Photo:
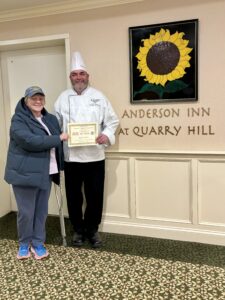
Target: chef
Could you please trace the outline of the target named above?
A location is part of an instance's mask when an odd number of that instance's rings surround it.
[[[65,178],[65,184],[68,210],[70,220],[74,229],[73,240],[73,245],[78,247],[82,246],[86,238],[89,240],[93,248],[98,248],[103,244],[100,236],[98,230],[102,217],[104,187],[105,169],[105,148],[115,143],[115,132],[119,123],[118,118],[109,101],[102,92],[90,86],[89,81],[89,75],[86,66],[80,53],[75,51],[72,56],[70,79],[72,87],[62,92],[59,96],[55,104],[55,112],[62,130],[66,132],[68,123],[81,124],[88,124],[92,123],[96,124],[96,139],[94,145],[85,145],[70,147],[67,141],[64,144],[65,168],[64,166]],[[83,203],[85,197],[86,203],[85,209],[83,212]]]

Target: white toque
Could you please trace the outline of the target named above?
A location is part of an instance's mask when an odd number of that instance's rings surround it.
[[[87,72],[87,69],[85,64],[80,53],[81,52],[73,52],[72,56],[71,65],[71,72],[73,71],[82,70]]]

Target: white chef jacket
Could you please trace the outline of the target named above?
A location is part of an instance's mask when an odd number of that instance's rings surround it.
[[[67,132],[67,125],[69,122],[84,123],[94,122],[98,124],[99,135],[101,132],[107,136],[111,145],[115,143],[115,132],[119,122],[118,118],[107,98],[99,91],[89,86],[79,96],[74,89],[70,89],[66,90],[60,94],[55,104],[55,113],[63,132]],[[86,162],[99,161],[105,159],[105,149],[106,145],[99,145],[76,147],[68,148],[68,142],[64,142],[64,157],[66,162]]]

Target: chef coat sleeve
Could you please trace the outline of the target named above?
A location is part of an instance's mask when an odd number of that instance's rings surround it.
[[[104,115],[102,127],[103,128],[102,133],[106,135],[108,137],[110,144],[111,145],[115,144],[115,132],[118,126],[119,122],[119,120],[110,103],[106,98],[106,103],[104,111]]]
[[[61,112],[62,98],[61,94],[56,101],[54,107],[55,115],[58,120],[59,124],[59,125],[62,131],[63,125],[63,116]]]

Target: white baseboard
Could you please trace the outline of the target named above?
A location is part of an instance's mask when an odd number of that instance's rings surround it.
[[[184,228],[151,225],[147,224],[143,224],[109,221],[105,220],[101,226],[100,230],[103,232],[134,235],[139,236],[176,240],[209,244],[225,246],[225,233],[221,232],[204,230]]]

